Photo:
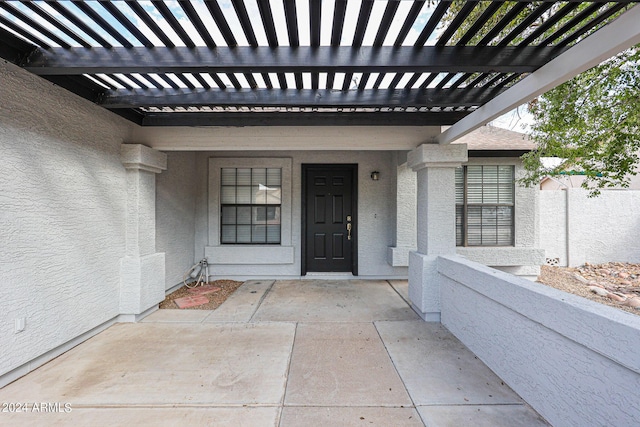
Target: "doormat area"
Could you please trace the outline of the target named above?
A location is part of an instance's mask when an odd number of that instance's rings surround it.
[[[208,310],[213,310],[218,307],[243,284],[243,282],[228,280],[216,280],[194,288],[190,289],[184,286],[170,294],[159,305],[159,309],[180,309],[175,300],[183,298],[195,299],[189,297],[198,297],[198,301],[203,304],[194,305],[188,304],[183,309]]]

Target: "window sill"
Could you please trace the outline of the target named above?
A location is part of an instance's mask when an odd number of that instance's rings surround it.
[[[205,255],[210,265],[261,265],[290,264],[294,264],[294,248],[291,246],[269,245],[225,245],[223,246],[209,246],[205,247]]]

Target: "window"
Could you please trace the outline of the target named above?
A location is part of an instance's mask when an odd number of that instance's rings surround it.
[[[220,244],[281,244],[281,238],[282,168],[221,168],[221,227]]]
[[[514,166],[498,166],[472,165],[456,169],[456,246],[514,246]]]

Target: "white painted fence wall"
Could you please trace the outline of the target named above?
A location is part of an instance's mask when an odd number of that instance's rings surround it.
[[[640,263],[640,214],[640,190],[604,190],[600,196],[590,199],[586,190],[573,188],[563,190],[540,191],[539,217],[540,221],[540,246],[545,250],[547,260],[556,260],[560,266],[579,266],[586,262],[601,263],[613,261]]]
[[[438,270],[441,276],[441,318],[444,325],[527,402],[554,426],[637,426],[640,418],[640,317],[606,306],[466,260],[459,256],[438,258]]]

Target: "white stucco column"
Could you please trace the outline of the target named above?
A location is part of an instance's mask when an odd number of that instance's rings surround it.
[[[391,266],[398,267],[408,267],[409,253],[416,250],[417,245],[416,240],[416,196],[417,192],[416,175],[407,165],[407,158],[408,152],[397,154],[396,179],[396,216],[394,244],[388,248],[387,257],[388,262]]]
[[[126,255],[121,259],[120,266],[120,315],[132,315],[130,321],[136,321],[138,315],[152,308],[165,298],[165,253],[156,253],[155,237],[156,225],[156,215],[155,208],[156,192],[155,185],[156,175],[167,168],[167,156],[163,153],[139,144],[122,144],[121,149],[121,160],[126,169],[127,179]]]
[[[408,166],[417,173],[417,251],[411,252],[409,258],[409,297],[417,313],[426,321],[440,322],[440,287],[436,264],[438,256],[456,254],[455,231],[455,169],[468,160],[467,144],[442,145],[434,144],[424,144],[409,153]]]

